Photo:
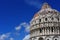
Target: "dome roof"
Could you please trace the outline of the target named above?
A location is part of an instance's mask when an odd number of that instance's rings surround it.
[[[34,18],[40,15],[37,13],[34,15]]]
[[[49,4],[48,3],[44,3],[42,7],[42,9],[51,8]]]
[[[34,18],[40,15],[44,15],[50,13],[58,14],[57,13],[58,11],[54,9],[51,8],[49,4],[48,6],[48,3],[44,3],[41,9],[41,10],[38,11],[34,16]]]

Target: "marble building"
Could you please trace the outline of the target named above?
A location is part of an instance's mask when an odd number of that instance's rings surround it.
[[[30,40],[60,40],[60,12],[54,9],[52,9],[50,5],[47,4],[49,3],[44,3],[42,6],[41,10],[40,10],[35,14],[33,18],[30,22]]]

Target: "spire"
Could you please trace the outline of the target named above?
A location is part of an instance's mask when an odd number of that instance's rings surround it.
[[[42,7],[42,9],[51,8],[49,4],[48,3],[44,3]]]

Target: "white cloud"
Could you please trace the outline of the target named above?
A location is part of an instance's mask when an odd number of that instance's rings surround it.
[[[30,32],[30,26],[27,26],[25,29],[26,32]]]
[[[30,40],[29,37],[30,39],[30,34],[26,35],[23,39],[24,40]]]
[[[15,30],[20,31],[21,28],[24,27],[25,27],[25,31],[28,32],[30,31],[30,25],[28,23],[24,22],[22,23],[17,27],[15,27]]]
[[[4,35],[3,33],[0,37],[0,40],[4,40],[6,37],[5,33]]]
[[[25,31],[28,32],[30,31],[30,25],[27,23],[25,22],[21,24],[23,25],[21,26],[25,27]]]
[[[13,37],[11,35],[17,36],[16,35],[20,36],[20,33],[19,32],[23,26],[25,29],[25,33],[28,32],[29,34],[30,28],[30,27],[28,23],[24,22],[22,23],[17,27],[15,27],[15,31],[9,33],[3,34],[0,35],[0,40],[4,40],[9,39],[9,40],[13,40],[15,39],[10,37]],[[24,36],[26,37],[22,40],[29,40],[30,35],[26,35],[28,36]]]
[[[10,40],[14,40],[14,38],[10,38]]]
[[[8,33],[0,35],[0,40],[4,40],[10,36],[10,33]]]
[[[24,22],[19,25],[25,25],[27,23],[25,22]]]
[[[25,33],[29,32],[27,33],[29,33],[30,27],[28,23],[24,22],[19,25],[20,26],[15,27],[15,31],[9,32],[10,33],[1,34],[0,36],[0,40],[4,40],[9,39],[10,40],[14,40],[14,38],[10,38],[13,36],[10,35],[19,36],[20,36],[20,31],[23,26],[25,29]],[[29,39],[29,35],[27,35],[24,39],[26,40],[27,36]],[[27,38],[27,40],[28,40],[28,39]]]
[[[17,30],[20,30],[21,28],[21,26],[19,26],[14,28]]]
[[[33,6],[39,9],[40,9],[40,8],[42,4],[43,0],[25,0],[25,1],[28,5]]]

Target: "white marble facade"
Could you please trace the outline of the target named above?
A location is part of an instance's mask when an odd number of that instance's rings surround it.
[[[31,25],[30,30],[30,40],[60,40],[60,12],[56,11],[58,10],[53,9],[46,3],[44,3],[40,11],[35,14],[33,18],[30,22],[30,27]]]

